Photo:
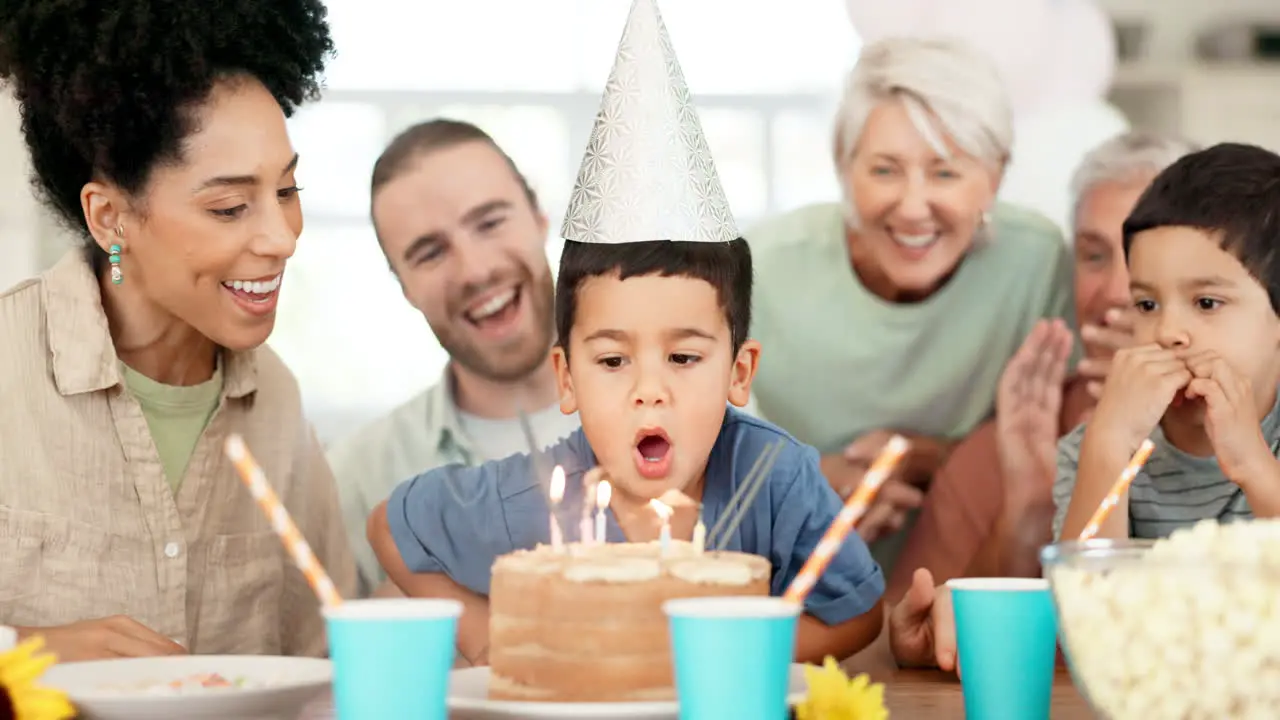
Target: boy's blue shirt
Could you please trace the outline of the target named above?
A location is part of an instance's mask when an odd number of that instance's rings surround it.
[[[549,542],[549,516],[543,481],[536,475],[530,455],[519,455],[473,467],[451,465],[431,470],[399,485],[386,504],[391,534],[408,569],[416,573],[443,573],[478,594],[488,596],[492,565],[498,556]],[[782,595],[843,505],[820,471],[818,453],[773,425],[729,407],[708,460],[702,501],[704,522],[709,530],[725,512],[730,500],[765,448],[782,437],[785,442],[769,475],[724,549],[757,554],[772,562],[771,594]],[[806,612],[831,626],[868,612],[884,593],[884,576],[861,539],[853,532],[806,600]],[[597,461],[581,429],[547,450],[538,466],[562,466],[568,478],[559,521],[567,539],[576,540],[583,492],[582,477]],[[607,514],[608,542],[625,542],[625,538],[611,510]]]

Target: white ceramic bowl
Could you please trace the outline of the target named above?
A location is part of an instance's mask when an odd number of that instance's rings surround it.
[[[321,659],[265,656],[179,656],[175,657],[128,659],[57,664],[40,679],[42,685],[64,691],[80,709],[82,720],[227,720],[295,720],[308,704],[329,689],[332,676],[331,662]],[[249,686],[236,688],[216,688],[166,692],[149,688],[204,673],[217,673],[231,680],[245,678]]]

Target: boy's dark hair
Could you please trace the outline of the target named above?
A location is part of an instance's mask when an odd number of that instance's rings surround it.
[[[1280,155],[1253,145],[1224,143],[1184,156],[1159,174],[1141,197],[1123,225],[1123,245],[1127,259],[1134,238],[1138,233],[1161,227],[1188,227],[1219,235],[1222,248],[1236,256],[1267,291],[1273,310],[1280,314],[1280,265],[1277,254],[1280,244]]]
[[[577,292],[583,282],[594,277],[617,276],[621,279],[654,275],[666,277],[684,277],[706,281],[714,288],[730,329],[732,350],[735,355],[749,336],[753,274],[751,254],[746,240],[739,238],[729,242],[654,241],[613,244],[566,242],[560,260],[555,299],[557,342],[568,358],[570,333],[576,316]]]
[[[0,79],[11,87],[21,109],[22,132],[31,156],[36,191],[67,225],[85,237],[85,254],[100,270],[108,256],[90,239],[79,197],[84,184],[96,179],[112,182],[130,194],[143,190],[157,165],[182,159],[182,141],[198,128],[192,111],[205,101],[219,80],[247,75],[259,80],[274,96],[287,116],[301,103],[319,96],[321,70],[334,49],[322,0],[242,0],[230,8],[227,3],[148,0],[3,0],[0,4]]]

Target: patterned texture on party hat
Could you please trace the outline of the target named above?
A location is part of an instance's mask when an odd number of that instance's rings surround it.
[[[738,238],[738,232],[675,52],[654,0],[634,0],[565,217],[562,233],[565,240],[589,243],[620,243],[659,240],[727,242]]]

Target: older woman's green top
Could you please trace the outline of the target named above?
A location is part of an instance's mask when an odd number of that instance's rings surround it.
[[[997,384],[1003,369],[1038,319],[1062,316],[1074,328],[1070,253],[1057,226],[1032,210],[999,204],[993,213],[990,239],[975,246],[949,281],[925,301],[909,304],[890,303],[867,290],[850,265],[841,205],[825,204],[805,207],[768,221],[745,235],[752,248],[756,277],[752,334],[764,347],[753,392],[761,414],[824,453],[835,452],[866,432],[885,428],[944,439],[961,439],[993,413]]]

